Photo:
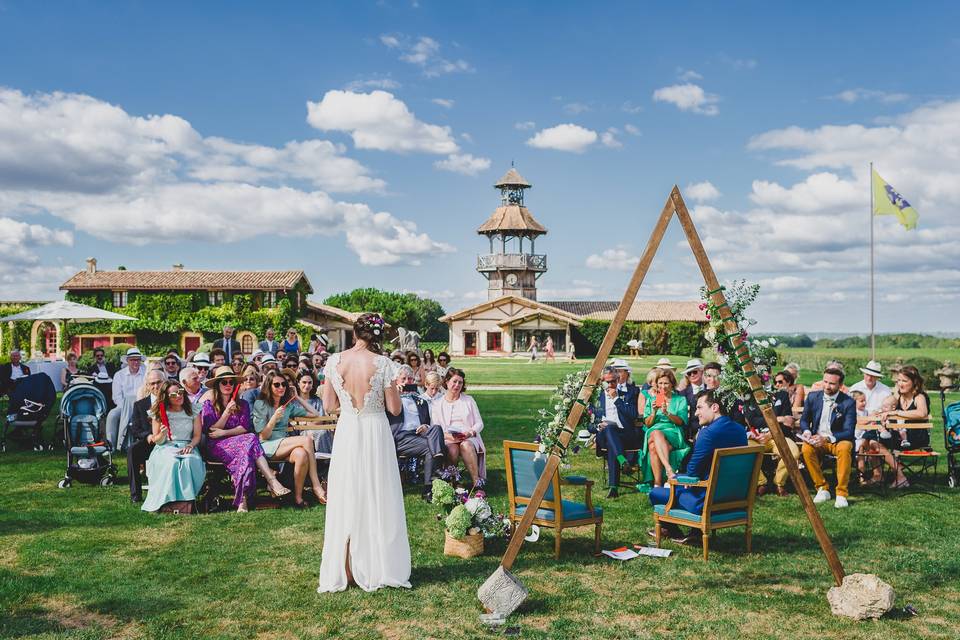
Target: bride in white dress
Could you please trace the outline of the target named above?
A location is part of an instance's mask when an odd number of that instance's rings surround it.
[[[392,362],[379,353],[384,327],[383,321],[378,314],[362,314],[354,324],[355,346],[341,353],[332,354],[326,366],[323,405],[326,411],[341,410],[335,433],[328,479],[328,499],[318,593],[342,591],[352,582],[366,591],[373,591],[385,586],[410,588],[411,561],[402,490],[393,438],[385,410],[397,416],[403,407],[394,381]]]

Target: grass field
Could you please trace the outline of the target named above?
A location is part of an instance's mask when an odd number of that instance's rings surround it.
[[[412,488],[405,498],[413,561],[412,590],[365,593],[357,589],[319,597],[315,592],[323,533],[323,507],[300,512],[287,509],[188,517],[146,515],[130,504],[125,487],[103,488],[76,484],[69,491],[55,488],[64,466],[60,455],[19,451],[0,456],[0,636],[6,638],[481,638],[504,634],[480,627],[475,590],[497,565],[504,543],[490,544],[486,555],[467,561],[442,556],[443,533],[430,508]],[[638,559],[623,564],[591,556],[592,528],[566,534],[561,561],[553,560],[551,533],[545,532],[537,543],[526,543],[515,569],[532,594],[511,623],[524,638],[730,638],[955,639],[960,625],[960,563],[955,535],[960,526],[960,494],[943,489],[939,498],[922,494],[879,496],[854,493],[850,510],[836,511],[829,502],[820,509],[847,571],[875,572],[897,588],[899,608],[910,602],[921,614],[914,618],[893,615],[875,623],[856,623],[831,616],[824,595],[833,582],[797,498],[761,497],[755,516],[754,553],[746,555],[740,530],[722,531],[713,544],[710,562],[702,562],[699,549],[673,546],[674,556],[664,560]],[[495,506],[506,506],[501,440],[532,438],[535,411],[546,402],[546,392],[476,392],[486,423],[490,496]],[[572,470],[598,480],[598,501],[605,509],[604,548],[643,542],[652,519],[644,496],[630,492],[616,500],[604,499],[600,462],[587,452],[575,458]]]
[[[556,362],[545,362],[541,359],[531,363],[526,357],[514,358],[460,358],[453,361],[453,366],[465,369],[468,384],[485,385],[556,385],[565,374],[575,371],[590,369],[593,357],[580,359],[572,363],[559,358]],[[635,376],[644,374],[656,364],[657,359],[664,356],[645,356],[641,358],[632,358],[624,356],[616,356],[625,358],[635,370]],[[688,358],[683,356],[668,356],[673,364],[682,370]]]
[[[836,358],[847,360],[859,360],[865,363],[871,358],[871,352],[869,348],[842,348],[838,349],[816,348],[779,348],[778,350],[788,362],[797,362],[802,368],[821,370],[828,361]],[[919,357],[930,358],[938,361],[951,360],[956,363],[960,358],[960,350],[945,348],[908,349],[890,348],[878,348],[875,355],[882,360],[902,358],[904,363],[909,363],[911,359]]]

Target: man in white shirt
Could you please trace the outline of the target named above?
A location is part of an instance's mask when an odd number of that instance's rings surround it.
[[[130,347],[122,359],[126,366],[115,373],[112,385],[112,398],[115,406],[107,415],[107,438],[113,446],[114,450],[124,449],[124,440],[129,422],[132,417],[132,405],[138,398],[138,393],[144,385],[147,370],[142,366],[143,357],[140,351],[135,347]]]
[[[424,457],[424,482],[423,497],[426,501],[432,498],[431,490],[434,466],[443,462],[445,448],[442,428],[438,425],[431,425],[429,402],[420,397],[417,388],[417,380],[414,370],[408,365],[404,365],[399,368],[397,379],[401,385],[401,396],[402,412],[396,417],[388,412],[387,416],[390,423],[398,455],[410,457]]]
[[[865,367],[861,367],[860,370],[864,375],[863,380],[851,386],[850,391],[859,391],[863,393],[866,399],[866,410],[868,415],[879,413],[882,409],[883,401],[887,398],[892,395],[892,390],[880,381],[882,374],[881,366],[879,362],[870,360]]]
[[[279,342],[275,340],[275,329],[271,327],[267,329],[265,333],[266,339],[259,343],[259,349],[264,352],[276,357],[278,351],[280,346]]]
[[[9,393],[13,388],[17,380],[31,374],[29,367],[22,363],[22,356],[19,349],[13,349],[10,353],[10,363],[0,366],[0,395]]]
[[[826,453],[836,456],[837,465],[836,472],[837,482],[835,507],[844,508],[848,506],[848,488],[852,462],[856,422],[856,408],[854,400],[841,390],[845,373],[840,369],[829,367],[822,373],[822,390],[812,391],[805,399],[801,422],[802,455],[812,481],[817,489],[817,493],[813,501],[818,504],[829,500],[831,496],[828,484],[821,470],[821,456]]]

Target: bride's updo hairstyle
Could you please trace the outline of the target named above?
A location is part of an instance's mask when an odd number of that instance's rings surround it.
[[[383,354],[382,343],[384,337],[385,329],[385,325],[384,321],[380,315],[376,313],[364,313],[358,317],[353,326],[354,334],[356,338],[364,340],[367,344],[367,348],[371,351],[377,354]]]

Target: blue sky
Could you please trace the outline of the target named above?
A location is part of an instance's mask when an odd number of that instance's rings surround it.
[[[491,185],[513,162],[534,185],[526,204],[550,232],[536,247],[548,254],[550,270],[540,281],[541,298],[618,299],[672,184],[682,188],[721,279],[746,278],[763,286],[754,312],[765,330],[866,331],[867,327],[868,161],[920,210],[920,230],[907,233],[888,218],[877,218],[878,330],[955,330],[960,284],[954,238],[960,197],[960,44],[955,3],[848,3],[817,6],[780,3],[444,3],[438,2],[322,3],[25,3],[0,0],[0,226],[9,240],[0,253],[0,299],[58,298],[57,286],[93,254],[103,268],[142,268],[305,269],[319,298],[362,285],[416,291],[437,298],[449,311],[485,298],[485,282],[472,268],[485,243],[475,232],[499,201]],[[651,299],[695,298],[698,278],[678,230],[672,227],[641,296]]]

